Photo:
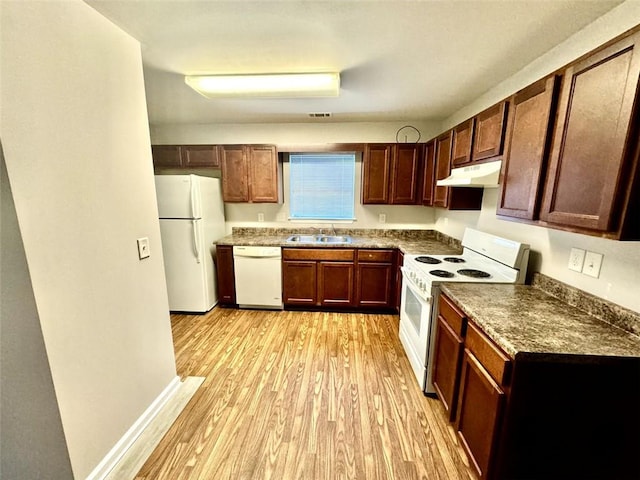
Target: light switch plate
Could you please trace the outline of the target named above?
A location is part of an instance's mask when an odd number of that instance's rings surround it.
[[[150,257],[149,241],[148,237],[144,237],[142,238],[137,239],[137,244],[139,256],[140,261],[141,260]]]
[[[258,222],[264,222],[264,213],[258,213]]]
[[[598,253],[587,251],[585,256],[583,269],[582,272],[586,275],[596,278],[600,277],[599,276],[603,259],[603,255]]]
[[[580,249],[576,248],[572,248],[570,254],[568,265],[569,269],[577,272],[581,272],[582,270],[585,258],[585,250]]]

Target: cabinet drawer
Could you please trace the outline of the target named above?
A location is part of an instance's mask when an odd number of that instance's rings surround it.
[[[330,261],[354,261],[354,249],[331,249],[333,248],[319,249],[293,248],[282,248],[282,254],[283,260],[307,260]]]
[[[374,250],[358,249],[357,252],[357,258],[359,262],[370,262],[389,263],[393,263],[394,250]]]
[[[459,337],[464,337],[465,320],[466,316],[453,304],[449,298],[444,295],[440,295],[439,300],[439,314],[443,319]]]
[[[509,380],[511,365],[511,359],[497,347],[473,322],[468,321],[465,343],[466,348],[470,350],[493,378],[497,382],[502,385],[507,384]]]

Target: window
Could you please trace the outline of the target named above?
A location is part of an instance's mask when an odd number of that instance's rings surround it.
[[[290,165],[290,219],[354,220],[355,192],[355,153],[311,153],[309,154],[293,154],[289,155]]]

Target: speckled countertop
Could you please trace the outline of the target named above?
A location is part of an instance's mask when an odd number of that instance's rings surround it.
[[[613,325],[533,286],[517,285],[448,283],[442,285],[442,291],[512,358],[533,360],[551,357],[564,361],[583,360],[587,357],[640,357],[640,336]]]
[[[397,248],[406,254],[453,254],[460,253],[462,249],[459,241],[433,230],[386,230],[364,229],[336,229],[336,235],[349,235],[352,239],[352,243],[342,244],[311,244],[287,242],[287,238],[294,234],[319,234],[319,230],[307,229],[279,229],[234,228],[233,233],[217,241],[216,245],[248,245],[296,247],[331,248]]]

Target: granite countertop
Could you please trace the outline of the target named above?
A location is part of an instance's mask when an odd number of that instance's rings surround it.
[[[233,233],[217,241],[216,245],[248,245],[292,247],[333,248],[397,248],[405,254],[439,254],[443,255],[460,253],[462,249],[458,240],[447,237],[439,232],[428,230],[352,230],[336,229],[337,235],[350,235],[353,241],[347,244],[343,243],[331,244],[318,243],[311,244],[287,242],[286,239],[291,235],[299,233],[306,234],[318,234],[318,231],[274,229],[248,229],[234,229]]]
[[[443,292],[512,358],[533,360],[551,356],[561,358],[565,361],[577,360],[584,361],[586,357],[640,357],[640,336],[613,325],[557,298],[536,287],[524,285],[446,283],[441,286]]]

